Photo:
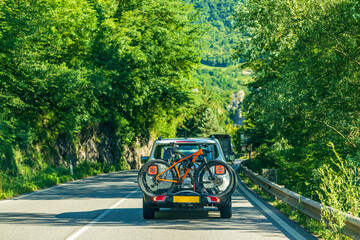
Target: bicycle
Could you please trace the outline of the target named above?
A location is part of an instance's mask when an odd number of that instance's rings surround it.
[[[165,151],[170,151],[170,165],[167,161],[159,159],[149,161],[139,170],[138,181],[140,187],[143,193],[151,197],[162,195],[167,195],[172,193],[176,190],[180,190],[183,183],[187,176],[189,176],[194,191],[204,194],[212,195],[218,197],[223,197],[234,191],[236,180],[235,174],[230,166],[225,162],[218,160],[207,160],[204,153],[210,153],[211,151],[203,149],[199,145],[199,150],[192,154],[187,156],[179,151],[178,150],[178,145],[172,144],[170,148],[166,148]]]

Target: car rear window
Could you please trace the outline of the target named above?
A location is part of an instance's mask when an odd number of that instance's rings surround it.
[[[157,159],[161,159],[168,160],[170,159],[170,155],[169,151],[166,151],[165,148],[168,148],[172,146],[168,145],[159,145],[155,147],[154,157]],[[199,144],[180,144],[178,150],[179,151],[187,156],[188,156],[194,153],[199,150]],[[218,157],[219,153],[217,147],[213,144],[208,144],[206,148],[202,146],[202,149],[210,150],[213,152],[207,153],[205,155],[206,159],[213,159]]]

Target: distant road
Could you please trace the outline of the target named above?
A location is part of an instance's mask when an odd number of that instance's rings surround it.
[[[101,175],[64,184],[28,195],[24,195],[10,200],[0,201],[0,239],[70,239],[93,239],[97,240],[106,239],[152,239],[156,240],[191,239],[203,240],[239,239],[317,239],[277,212],[269,205],[252,194],[243,184],[239,184],[237,190],[233,195],[233,217],[229,219],[220,219],[218,211],[201,210],[197,211],[174,212],[167,210],[156,213],[156,220],[143,220],[142,215],[142,194],[138,188],[136,181],[137,171],[133,170]],[[235,169],[239,165],[234,165]]]

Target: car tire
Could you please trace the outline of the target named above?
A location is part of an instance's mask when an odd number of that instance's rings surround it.
[[[231,198],[230,200],[227,204],[220,207],[219,206],[220,216],[222,218],[231,218],[232,216],[232,205]]]
[[[155,217],[156,208],[145,202],[144,197],[143,199],[143,218],[146,219],[154,219]]]

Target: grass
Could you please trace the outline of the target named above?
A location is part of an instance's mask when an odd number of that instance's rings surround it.
[[[19,176],[14,177],[0,171],[0,199],[4,199],[27,193],[70,181],[75,179],[79,179],[104,173],[117,171],[125,169],[125,166],[121,165],[111,165],[104,163],[99,163],[84,161],[78,164],[74,169],[74,174],[71,174],[70,170],[64,166],[58,167],[50,166],[45,164],[40,168],[36,170],[22,165]]]

